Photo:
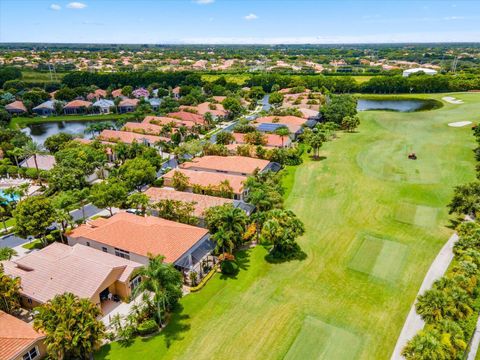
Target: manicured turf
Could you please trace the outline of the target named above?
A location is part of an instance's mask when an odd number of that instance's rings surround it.
[[[480,93],[451,95],[464,101],[463,105],[446,105],[441,109],[420,113],[365,112],[360,115],[362,122],[358,133],[344,134],[321,149],[322,161],[308,161],[296,168],[289,168],[285,183],[288,187],[286,205],[297,213],[306,225],[306,234],[299,241],[307,256],[306,260],[280,264],[269,264],[264,261],[266,250],[259,246],[242,255],[240,272],[235,279],[227,279],[217,275],[198,293],[186,296],[181,302],[182,308],[174,317],[171,324],[157,336],[147,339],[136,339],[130,347],[123,347],[116,343],[104,347],[96,358],[123,360],[139,359],[281,359],[286,356],[307,359],[310,353],[322,359],[388,359],[424,276],[433,260],[452,232],[445,205],[450,201],[454,185],[474,180],[473,138],[469,127],[453,128],[446,126],[450,122],[467,120],[479,122],[480,118]],[[351,268],[351,262],[365,238],[362,233],[378,238],[378,255],[356,259],[356,263],[369,271],[361,272]],[[399,203],[415,206],[415,218],[407,222],[397,221],[396,214]],[[416,161],[408,161],[402,144],[410,144],[420,158]],[[434,222],[421,209],[417,218],[418,206],[438,209]],[[403,259],[396,264],[389,264],[397,251],[404,252]],[[402,176],[397,178],[387,164],[400,168]],[[433,223],[429,226],[418,226],[417,222]],[[446,94],[431,95],[439,100]],[[347,332],[334,336],[336,329]],[[353,353],[344,353],[351,346]]]
[[[61,81],[65,73],[56,73],[53,77],[53,81],[50,72],[28,71],[22,71],[22,81],[29,82],[50,82],[52,81],[57,82]]]

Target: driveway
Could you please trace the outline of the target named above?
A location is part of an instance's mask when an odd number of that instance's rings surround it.
[[[0,248],[6,248],[6,247],[10,248],[14,248],[29,242],[29,240],[21,238],[13,234],[9,234],[9,235],[2,236],[0,239]]]
[[[84,210],[85,218],[89,218],[96,215],[104,210],[100,209],[91,204],[88,204],[84,206]],[[83,213],[81,208],[70,212],[70,213],[74,221],[81,220],[83,219]]]

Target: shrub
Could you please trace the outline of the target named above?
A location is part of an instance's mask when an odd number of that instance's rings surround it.
[[[158,330],[158,326],[156,322],[152,319],[149,319],[139,324],[137,328],[138,333],[143,336],[151,334],[157,331]]]
[[[239,268],[237,263],[234,261],[230,261],[226,260],[221,263],[221,270],[223,274],[228,275],[235,275],[238,271]]]
[[[163,177],[159,177],[161,178],[157,178],[153,183],[153,186],[156,187],[162,187],[164,184],[164,179]]]

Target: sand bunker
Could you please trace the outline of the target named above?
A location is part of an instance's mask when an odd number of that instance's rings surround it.
[[[446,96],[448,97],[444,97],[441,99],[449,103],[454,104],[463,104],[463,101],[461,100],[455,99],[457,98]]]
[[[461,127],[472,124],[472,122],[470,121],[461,121],[459,122],[449,123],[448,126],[453,127]]]

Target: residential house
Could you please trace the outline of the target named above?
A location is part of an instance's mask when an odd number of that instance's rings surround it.
[[[174,98],[174,99],[178,100],[180,97],[180,87],[176,86],[178,87],[173,88],[172,90],[172,94]]]
[[[27,112],[27,110],[23,102],[17,100],[5,106],[5,110],[11,114],[16,115],[18,115]]]
[[[183,169],[197,171],[203,171],[233,175],[247,176],[255,174],[257,171],[262,172],[271,170],[270,161],[266,160],[240,156],[203,156],[191,160],[179,166]]]
[[[135,111],[139,101],[139,99],[128,99],[128,98],[121,101],[120,102],[118,106],[118,112],[121,113],[126,113]]]
[[[266,116],[255,119],[253,124],[259,131],[266,132],[273,132],[281,127],[287,127],[291,135],[295,138],[303,132],[303,126],[307,126],[307,120],[300,117],[292,116]]]
[[[45,335],[34,330],[31,323],[27,323],[15,317],[0,310],[0,359],[5,360],[37,360],[44,358],[46,355],[46,347],[44,343]]]
[[[47,171],[52,169],[56,163],[55,157],[52,155],[37,155],[35,156],[37,157],[31,156],[21,162],[19,165],[24,168],[31,168],[36,169],[38,165],[38,169],[41,170]],[[36,157],[36,162],[35,163],[35,159]]]
[[[82,298],[86,298],[101,308],[109,298],[108,294],[116,295],[125,300],[129,298],[133,290],[140,280],[135,274],[135,270],[140,268],[143,263],[136,262],[127,258],[115,257],[114,252],[95,246],[86,241],[82,243],[73,242],[70,246],[56,242],[38,251],[32,252],[16,260],[2,262],[5,273],[11,276],[20,278],[21,284],[21,296],[22,306],[30,309],[46,302],[58,295],[68,292]]]
[[[115,89],[117,90],[113,90],[111,93],[112,98],[116,98],[118,97],[122,98],[126,98],[122,93],[122,89]]]
[[[106,97],[108,92],[102,89],[96,89],[95,91],[88,94],[87,96],[87,100],[91,101],[95,100],[99,100]]]
[[[203,194],[207,192],[207,190],[218,189],[223,184],[228,183],[232,190],[234,199],[238,200],[242,200],[246,194],[244,186],[248,176],[235,175],[206,171],[199,171],[180,168],[176,168],[163,175],[164,183],[168,187],[173,187],[173,178],[176,172],[183,173],[188,179],[189,186],[185,191],[193,192],[195,188]]]
[[[171,125],[175,128],[177,128],[183,126],[189,129],[193,128],[194,127],[198,125],[195,122],[186,120],[181,120],[177,118],[168,117],[156,116],[146,116],[142,122],[143,123],[159,125]]]
[[[168,117],[174,118],[178,119],[182,121],[186,121],[193,122],[198,125],[204,125],[205,121],[203,116],[195,113],[184,111],[179,111],[177,112],[173,112],[168,114]]]
[[[291,146],[292,142],[289,136],[282,136],[275,134],[265,133],[264,136],[265,143],[264,147],[275,148],[286,148]],[[248,144],[245,140],[245,134],[241,133],[232,133],[234,140],[234,144],[240,144],[238,145]]]
[[[98,108],[100,113],[106,114],[110,113],[111,108],[115,106],[114,101],[105,99],[100,99],[93,103],[94,108],[95,107]]]
[[[150,256],[164,255],[166,263],[172,264],[184,273],[191,271],[195,271],[202,276],[202,263],[207,260],[214,246],[209,239],[210,235],[206,229],[175,222],[152,216],[143,217],[124,212],[120,212],[107,219],[101,218],[91,221],[74,229],[68,236],[69,245],[82,244],[141,264],[148,264]]]
[[[33,108],[32,111],[38,115],[41,116],[50,116],[54,114],[55,112],[55,101],[53,100],[48,100]]]
[[[134,132],[144,134],[154,135],[158,135],[160,134],[162,130],[162,126],[157,125],[149,123],[141,122],[142,123],[132,122],[126,122],[122,129],[124,131]]]
[[[135,142],[149,146],[154,146],[156,142],[163,141],[167,142],[171,139],[164,137],[145,134],[141,134],[133,132],[112,130],[107,129],[102,131],[98,137],[98,139],[102,141],[115,142],[122,142],[127,144],[131,144]]]
[[[152,109],[152,110],[157,111],[159,110],[160,105],[162,101],[161,99],[155,98],[151,98],[147,100],[149,103]]]
[[[82,100],[74,100],[69,102],[64,106],[63,110],[66,115],[75,114],[81,114],[86,113],[87,109],[91,108],[92,104],[91,102]]]
[[[253,206],[242,201],[213,196],[209,196],[200,194],[179,191],[169,188],[164,188],[150,187],[143,193],[148,196],[152,205],[162,200],[174,200],[193,204],[194,208],[193,214],[199,221],[198,225],[204,227],[205,225],[205,211],[212,207],[225,205],[226,204],[232,204],[235,208],[240,208],[245,211],[248,216],[253,212],[254,208]],[[158,212],[154,209],[152,209],[152,214],[156,215]]]
[[[209,102],[205,102],[195,106],[181,106],[179,110],[186,110],[195,113],[204,117],[206,113],[210,113],[213,118],[224,118],[228,116],[228,111],[225,110],[222,104],[218,104]]]

